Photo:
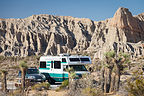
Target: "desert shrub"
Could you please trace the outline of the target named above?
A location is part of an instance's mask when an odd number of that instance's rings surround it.
[[[109,58],[114,58],[116,54],[114,51],[110,51],[108,52],[107,53],[106,51],[105,56]]]
[[[136,71],[135,73],[134,71],[132,78],[128,79],[127,82],[127,86],[125,87],[128,92],[130,96],[144,96],[144,75],[143,77],[142,72],[138,71]]]
[[[84,96],[104,96],[104,95],[101,89],[99,88],[94,88],[88,87],[86,89],[85,87],[82,91],[82,94],[84,94]]]
[[[94,64],[91,66],[92,72],[100,71],[102,67],[103,62],[101,60],[97,59],[95,61],[94,59]],[[89,71],[90,71],[90,70],[89,69]]]
[[[18,89],[14,90],[8,93],[7,96],[23,96],[25,93],[22,92],[22,89]]]
[[[51,85],[47,82],[42,82],[44,83],[40,83],[36,84],[33,86],[32,87],[33,90],[40,90],[40,92],[43,88],[44,89],[48,90],[50,86]]]
[[[99,86],[97,81],[95,81],[92,75],[88,74],[87,75],[83,75],[81,79],[77,79],[72,82],[71,83],[69,87],[69,89],[68,96],[84,96],[83,92],[82,94],[83,89],[90,87],[91,88],[97,88],[97,86]]]
[[[58,91],[59,91],[63,89],[68,88],[69,82],[69,80],[64,80],[61,85],[58,89],[55,90]]]
[[[68,86],[69,82],[68,80],[64,80],[62,83],[62,86],[61,84],[60,89],[66,88]]]
[[[0,61],[2,61],[6,58],[4,56],[0,56]]]
[[[18,60],[16,59],[18,58],[14,57],[10,56],[12,57],[5,57],[7,61],[8,60],[12,62]]]
[[[19,69],[19,66],[11,66],[13,67],[9,67],[12,69]]]

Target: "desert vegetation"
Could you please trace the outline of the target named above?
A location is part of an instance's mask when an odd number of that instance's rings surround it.
[[[2,91],[5,92],[7,91],[7,79],[6,81],[7,71],[5,70],[1,70],[0,73],[1,71],[2,84]]]
[[[21,83],[22,87],[21,85],[23,91],[24,91],[26,86],[24,85],[26,85],[25,82],[25,76],[26,72],[25,72],[28,67],[26,64],[26,61],[21,61],[20,66],[19,66],[22,74],[21,75]]]
[[[128,79],[127,80],[127,86],[126,84],[125,88],[128,92],[130,95],[131,96],[143,96],[144,94],[144,81],[143,72],[140,70],[135,70],[137,71],[133,72],[132,77]]]
[[[107,96],[112,95],[125,96],[129,95],[130,96],[143,96],[144,89],[143,72],[142,68],[144,64],[144,57],[137,58],[133,60],[131,58],[130,60],[130,55],[126,53],[121,53],[117,54],[113,51],[110,51],[105,53],[105,59],[103,60],[93,58],[94,63],[88,66],[87,67],[88,71],[90,68],[90,74],[86,74],[84,75],[79,79],[75,79],[76,75],[73,69],[67,69],[67,73],[68,71],[70,76],[69,80],[65,80],[61,85],[60,87],[52,91],[61,92],[66,91],[66,94],[62,94],[65,96]],[[31,56],[23,58],[13,57],[5,57],[1,56],[0,58],[1,74],[2,78],[0,79],[2,83],[1,95],[2,94],[8,94],[12,96],[23,96],[24,94],[30,96],[27,94],[32,94],[32,92],[35,92],[35,94],[40,95],[45,95],[45,96],[49,94],[50,86],[51,85],[47,82],[40,83],[32,85],[28,87],[25,83],[25,79],[24,75],[25,73],[25,69],[32,66],[38,66],[39,56]],[[19,69],[20,70],[22,71],[22,77],[21,79],[22,85],[19,89],[13,90],[8,90],[7,87],[7,83],[5,82],[14,81],[17,75]]]

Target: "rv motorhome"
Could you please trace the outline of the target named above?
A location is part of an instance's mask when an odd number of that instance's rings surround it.
[[[71,55],[66,54],[61,54],[57,56],[41,56],[40,59],[39,72],[45,75],[47,79],[50,83],[61,82],[68,79],[68,72],[65,71],[65,69],[71,67],[69,68],[73,68],[77,76],[78,75],[80,77],[83,75],[81,74],[89,73],[86,68],[85,65],[87,64],[91,64],[91,58],[88,56]]]

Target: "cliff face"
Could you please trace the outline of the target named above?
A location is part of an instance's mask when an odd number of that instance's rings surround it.
[[[129,32],[125,32],[126,36],[131,38],[127,38],[127,41],[130,42],[137,42],[143,40],[144,40],[144,34],[143,36],[144,32],[144,28],[143,28],[144,26],[139,22],[141,22],[143,21],[132,16],[131,12],[129,12],[129,10],[125,8],[119,8],[115,14],[114,15],[114,16],[110,22],[110,25],[114,27],[116,27],[120,29],[126,29],[123,31],[127,31]],[[138,17],[140,17],[139,15]]]
[[[124,52],[129,52],[133,56],[144,55],[144,51],[143,48],[142,41],[144,41],[144,14],[137,15],[134,18],[127,8],[119,8],[115,14],[114,17],[105,21],[96,22],[89,19],[80,18],[76,18],[68,16],[64,16],[42,15],[34,15],[30,17],[23,19],[0,19],[0,55],[11,56],[20,56],[35,55],[42,54],[46,55],[48,54],[55,55],[60,53],[83,52],[85,51],[94,53],[95,58],[102,58],[104,52],[115,49],[114,50],[117,52],[123,51]]]
[[[114,50],[118,53],[121,52],[125,52],[131,54],[132,57],[136,57],[144,55],[144,45],[143,47],[144,41],[144,20],[144,14],[141,14],[134,17],[132,15],[129,11],[128,9],[124,8],[119,8],[114,15],[114,17],[106,20],[107,21],[97,22],[95,25],[97,26],[91,40],[90,46],[89,46],[88,50],[92,50],[93,49],[95,50],[95,54],[94,57],[96,58],[100,58],[102,59],[104,57],[103,54],[108,51],[110,50]]]
[[[59,53],[71,52],[72,50],[79,51],[86,50],[88,47],[91,40],[91,37],[95,29],[95,27],[94,22],[89,19],[82,19],[70,17],[61,16],[43,15],[33,15],[33,16],[23,19],[9,19],[1,20],[0,23],[0,54],[2,54],[8,56],[20,55],[20,56],[40,54],[50,54],[55,55]]]

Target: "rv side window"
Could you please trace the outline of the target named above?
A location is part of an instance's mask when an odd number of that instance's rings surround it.
[[[90,61],[89,58],[80,58],[81,61]]]
[[[54,68],[57,69],[61,69],[61,62],[59,61],[54,61]]]
[[[62,62],[66,62],[66,58],[62,58]]]
[[[76,62],[81,60],[78,58],[69,58],[71,62]]]
[[[42,61],[40,63],[40,68],[46,68],[46,62]]]

